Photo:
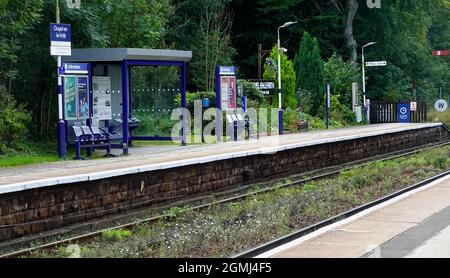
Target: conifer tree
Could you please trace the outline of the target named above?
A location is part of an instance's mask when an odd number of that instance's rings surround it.
[[[305,32],[301,42],[299,52],[294,61],[294,65],[297,77],[297,95],[300,99],[301,107],[303,111],[314,116],[318,114],[320,106],[324,98],[325,92],[324,69],[324,64],[322,59],[319,45],[317,39],[310,36],[309,33]]]

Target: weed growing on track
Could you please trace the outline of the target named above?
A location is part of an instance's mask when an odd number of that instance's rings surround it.
[[[80,249],[82,257],[182,257],[226,257],[280,237],[298,229],[303,228],[381,197],[450,169],[449,146],[424,151],[407,157],[376,163],[342,172],[337,177],[308,183],[303,186],[279,189],[269,193],[260,194],[239,202],[217,205],[202,211],[182,213],[180,208],[174,208],[168,211],[169,218],[153,224],[144,224],[137,227],[132,231],[117,231],[100,237],[89,243],[83,244]],[[68,257],[67,247],[62,246],[54,250],[36,252],[33,257]]]

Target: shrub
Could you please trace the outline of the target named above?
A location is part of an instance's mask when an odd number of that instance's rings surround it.
[[[287,55],[281,52],[281,63],[282,79],[281,81],[283,90],[282,91],[283,102],[283,106],[293,109],[296,109],[298,105],[296,93],[296,74],[294,70],[293,61],[289,60]],[[276,80],[276,86],[278,86],[277,72],[275,68],[278,57],[278,49],[276,45],[272,50],[270,56],[270,61],[274,61],[274,65],[270,65],[266,64],[264,67],[264,79]],[[273,105],[278,105],[278,96],[274,100]]]
[[[243,87],[243,93],[248,99],[248,101],[252,101],[254,103],[259,105],[263,104],[265,100],[264,96],[261,91],[256,88],[254,84],[245,80],[238,80],[237,85]]]
[[[343,123],[345,125],[352,125],[356,123],[356,116],[351,109],[341,103],[339,99],[340,99],[339,96],[335,95],[331,95],[330,119]],[[321,118],[325,118],[326,112],[326,102],[325,100],[321,106],[319,114]]]
[[[193,111],[194,107],[194,102],[197,100],[201,100],[204,98],[208,98],[210,102],[210,107],[215,107],[216,99],[216,93],[214,92],[194,92],[196,93],[187,92],[186,100],[187,102],[187,108],[191,111]],[[180,106],[181,108],[181,94],[180,94],[176,97],[175,101],[179,108]]]
[[[339,102],[346,108],[351,111],[352,107],[352,83],[360,83],[360,71],[358,67],[354,67],[350,62],[345,62],[341,56],[334,54],[325,64],[324,68],[325,74],[325,78],[330,84],[332,90],[332,94],[338,97]]]
[[[29,113],[25,110],[23,106],[17,104],[15,100],[6,90],[6,89],[0,86],[0,155],[4,155],[11,151],[20,149],[22,144],[25,140],[28,133],[28,129],[27,127],[31,119]]]
[[[120,229],[118,230],[112,230],[106,231],[102,233],[102,238],[106,240],[114,240],[119,241],[123,240],[132,236],[132,232],[128,230],[124,230]]]

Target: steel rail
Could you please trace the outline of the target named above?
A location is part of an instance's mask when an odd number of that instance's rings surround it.
[[[369,209],[403,195],[412,191],[418,189],[447,176],[450,175],[450,170],[445,172],[411,186],[398,191],[392,194],[362,206],[323,221],[319,223],[297,231],[288,235],[265,244],[255,248],[234,256],[232,258],[253,258],[301,238],[320,229],[331,225],[365,211]]]

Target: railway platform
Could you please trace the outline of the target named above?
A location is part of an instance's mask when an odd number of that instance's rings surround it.
[[[449,133],[444,125],[437,123],[425,124],[384,124],[279,136],[263,137],[257,140],[223,143],[211,145],[138,147],[131,150],[131,156],[84,161],[68,161],[4,169],[0,169],[0,222],[5,228],[0,230],[0,239],[11,239],[42,232],[142,207],[169,206],[174,203],[239,189],[243,187],[299,175],[310,172],[368,160],[381,156],[392,155],[449,141]]]
[[[131,156],[85,161],[70,161],[50,163],[5,169],[0,169],[0,194],[9,193],[42,187],[46,187],[108,178],[151,171],[192,165],[227,159],[270,154],[291,149],[310,147],[322,144],[336,143],[348,140],[362,139],[376,136],[393,134],[407,131],[411,131],[443,126],[441,124],[383,124],[325,131],[295,134],[288,134],[283,136],[265,137],[257,140],[223,143],[212,145],[200,145],[183,147],[173,146],[139,147],[131,149]]]
[[[400,196],[339,222],[260,255],[259,258],[401,258],[450,258],[450,176],[447,176],[420,188]]]

